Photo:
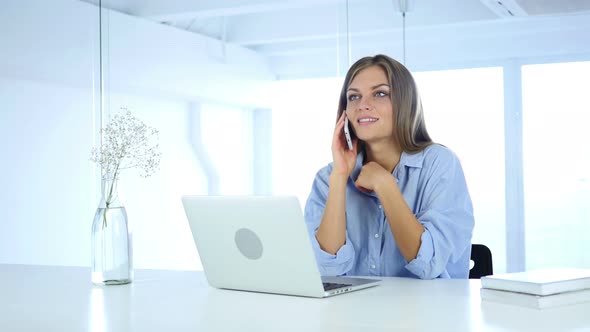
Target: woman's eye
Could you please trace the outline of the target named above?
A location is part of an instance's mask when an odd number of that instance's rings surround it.
[[[358,99],[359,98],[358,95],[349,95],[348,97],[348,101],[354,101]]]
[[[377,93],[376,91],[375,96],[380,97],[384,97],[389,95],[385,92],[381,91],[378,92]]]

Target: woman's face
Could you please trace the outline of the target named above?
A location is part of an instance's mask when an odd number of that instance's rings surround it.
[[[347,90],[347,107],[346,112],[350,123],[353,127],[358,138],[370,144],[385,140],[389,141],[395,137],[394,131],[393,108],[390,95],[392,92],[385,72],[380,66],[372,66],[359,71],[350,84]]]

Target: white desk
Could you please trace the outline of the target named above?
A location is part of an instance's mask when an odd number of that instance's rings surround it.
[[[0,265],[0,331],[242,331],[383,331],[387,330],[424,331],[590,331],[590,303],[542,310],[484,302],[479,297],[480,280],[435,280],[427,281],[398,278],[385,278],[383,284],[377,287],[325,299],[316,299],[212,289],[208,286],[202,272],[136,270],[134,283],[128,285],[99,287],[91,285],[89,268],[15,265]]]

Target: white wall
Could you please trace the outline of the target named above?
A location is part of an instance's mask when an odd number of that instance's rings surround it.
[[[90,257],[90,228],[99,197],[99,174],[89,158],[100,120],[98,97],[98,7],[74,0],[10,0],[3,3],[0,14],[0,151],[2,158],[0,165],[0,212],[0,263],[11,263],[88,266]],[[121,196],[127,207],[134,234],[134,261],[137,268],[164,268],[199,269],[200,265],[179,200],[184,193],[204,194],[207,188],[205,178],[189,144],[187,122],[189,103],[204,101],[244,107],[261,107],[265,104],[255,92],[273,77],[264,64],[264,60],[252,52],[238,47],[223,48],[213,40],[121,14],[105,11],[105,50],[107,111],[126,105],[146,122],[159,129],[163,157],[160,171],[153,178],[141,179],[132,171],[124,175],[121,185]]]
[[[88,162],[89,148],[93,144],[92,89],[76,88],[39,81],[8,79],[0,76],[0,149],[2,156],[0,167],[1,182],[0,207],[3,216],[0,220],[0,263],[20,263],[82,265],[89,263],[89,249],[90,227],[96,206],[94,198],[97,190],[93,165]]]
[[[90,228],[95,208],[96,191],[95,168],[88,161],[90,147],[94,141],[93,84],[95,40],[91,37],[98,31],[92,8],[77,2],[57,0],[49,4],[42,1],[9,1],[3,3],[0,18],[0,151],[2,158],[0,165],[1,190],[0,197],[0,210],[4,216],[0,221],[0,263],[16,263],[88,265]]]

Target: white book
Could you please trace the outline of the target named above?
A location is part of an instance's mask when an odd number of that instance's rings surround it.
[[[548,295],[586,289],[590,289],[590,269],[562,268],[552,268],[548,269],[533,270],[524,272],[500,274],[482,277],[481,280],[482,288],[486,288],[523,293],[539,295]]]
[[[590,289],[548,295],[544,296],[506,291],[482,288],[480,291],[481,298],[483,301],[487,301],[541,309],[560,306],[576,304],[586,302],[590,302]]]

